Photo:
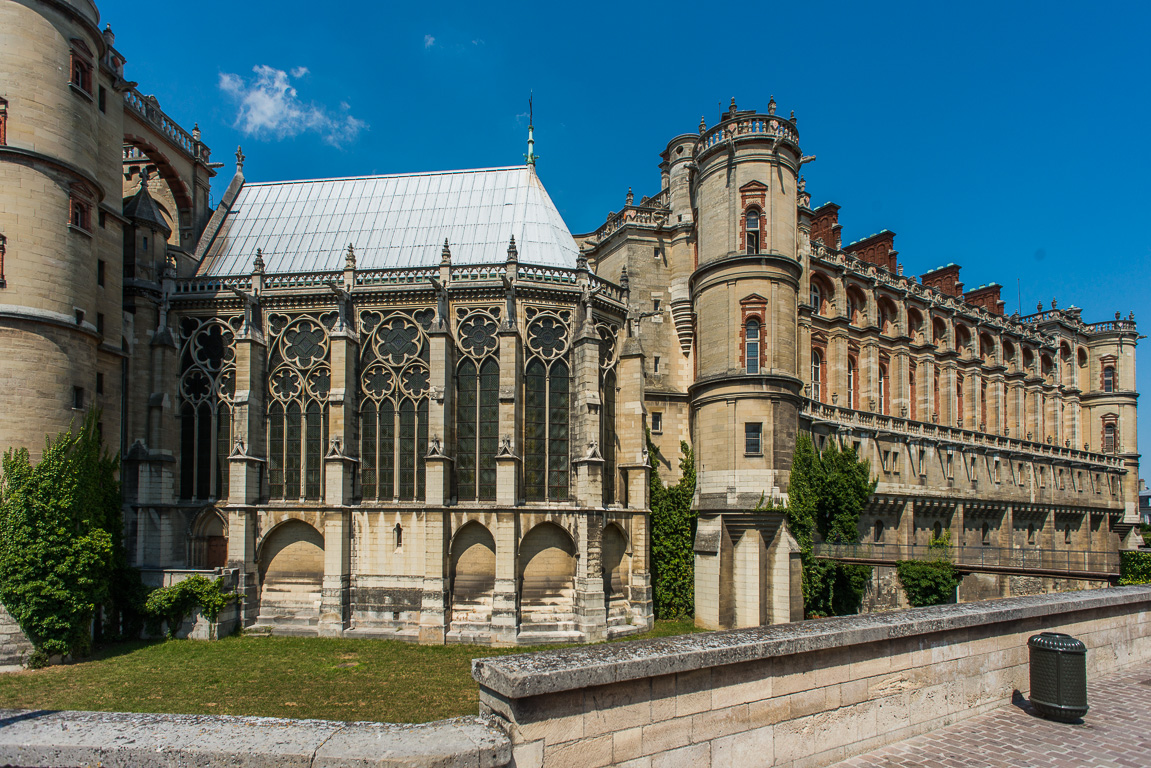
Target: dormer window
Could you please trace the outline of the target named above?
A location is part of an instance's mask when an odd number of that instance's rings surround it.
[[[749,209],[746,215],[745,235],[746,249],[746,254],[758,254],[760,251],[760,213],[755,209]]]

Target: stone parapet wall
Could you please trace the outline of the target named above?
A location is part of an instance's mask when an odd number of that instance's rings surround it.
[[[169,768],[174,765],[193,766],[229,765],[238,768],[382,768],[386,767],[425,768],[500,768],[509,764],[510,750],[507,737],[487,719],[472,717],[415,725],[246,717],[0,710],[0,764],[25,766],[98,765],[108,768]]]
[[[33,646],[4,606],[0,604],[0,667],[19,665],[23,663],[27,655],[33,650]]]
[[[1015,598],[830,619],[613,646],[600,646],[474,661],[473,674],[481,686],[481,711],[502,717],[512,740],[515,766],[533,766],[661,766],[823,765],[1008,704],[1015,690],[1026,694],[1029,684],[1027,637],[1041,631],[1062,631],[1086,643],[1089,680],[1151,658],[1151,587],[1127,587]]]

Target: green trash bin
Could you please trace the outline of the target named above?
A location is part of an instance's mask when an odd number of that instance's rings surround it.
[[[1086,647],[1081,641],[1062,633],[1044,632],[1028,639],[1030,662],[1030,701],[1039,714],[1046,718],[1062,722],[1073,722],[1084,716],[1088,710],[1086,687]]]

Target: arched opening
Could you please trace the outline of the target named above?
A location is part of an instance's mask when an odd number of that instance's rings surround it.
[[[745,343],[744,347],[745,367],[746,373],[755,374],[759,372],[760,364],[760,321],[755,318],[750,318],[746,321],[744,329]]]
[[[450,546],[449,569],[449,587],[451,606],[449,631],[460,634],[489,631],[493,607],[495,576],[495,546],[494,537],[488,529],[478,522],[472,521],[462,526],[453,538]]]
[[[947,327],[945,321],[940,318],[934,318],[932,325],[932,343],[940,349],[946,349],[947,345]]]
[[[908,334],[914,343],[921,344],[925,342],[924,333],[924,322],[922,313],[918,310],[914,308],[908,308],[907,312],[908,322]]]
[[[972,346],[972,338],[970,329],[963,325],[957,324],[955,328],[956,346],[956,350],[962,355],[974,355],[974,350]]]
[[[1016,351],[1014,345],[1009,341],[1004,340],[1002,344],[1002,356],[1003,362],[1007,367],[1009,372],[1015,372],[1018,368],[1018,361],[1016,357]]]
[[[933,527],[933,543],[942,541],[943,537],[943,530],[941,522],[936,521]]]
[[[897,311],[895,304],[888,298],[884,297],[879,300],[877,305],[878,311],[878,324],[881,334],[889,336],[895,336],[898,330]]]
[[[216,508],[208,507],[200,512],[193,523],[191,534],[191,566],[197,569],[212,569],[225,567],[227,560],[227,520]]]
[[[1034,545],[1036,542],[1036,530],[1034,524],[1029,524],[1027,530],[1027,543],[1030,545]]]
[[[324,567],[324,542],[322,534],[310,525],[298,520],[288,520],[270,531],[260,547],[259,560],[261,590],[258,624],[267,625],[314,628],[318,623]]]
[[[846,290],[846,317],[851,325],[862,326],[866,320],[866,309],[867,305],[865,296],[858,288],[852,287]]]
[[[529,531],[521,541],[518,564],[521,633],[553,634],[575,632],[574,599],[574,582],[576,563],[576,550],[571,537],[564,529],[554,523],[541,523]]]
[[[877,544],[883,544],[884,528],[883,520],[876,520],[874,524],[873,541]]]
[[[756,209],[752,208],[747,211],[745,223],[746,251],[747,254],[758,254],[760,251],[760,212]]]
[[[980,355],[985,365],[991,365],[995,363],[995,347],[994,342],[990,334],[984,333],[980,335]]]
[[[811,354],[811,398],[817,402],[822,402],[822,396],[823,360],[821,352],[817,349],[813,348]]]
[[[629,615],[630,558],[627,554],[627,543],[625,535],[615,523],[608,523],[603,532],[601,551],[605,604],[608,628],[626,626]]]

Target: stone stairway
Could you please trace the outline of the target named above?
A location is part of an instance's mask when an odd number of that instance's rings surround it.
[[[275,634],[294,635],[314,635],[317,630],[320,608],[320,593],[315,582],[311,580],[304,581],[278,580],[265,584],[261,592],[260,609],[253,630],[267,629]]]
[[[491,643],[491,622],[493,610],[493,599],[491,594],[468,600],[453,600],[451,610],[450,623],[446,638],[447,642],[482,644]]]
[[[521,604],[520,615],[520,630],[517,637],[518,642],[526,644],[561,643],[576,642],[582,641],[582,634],[578,631],[574,609],[574,588],[564,588],[537,597],[532,601]]]

